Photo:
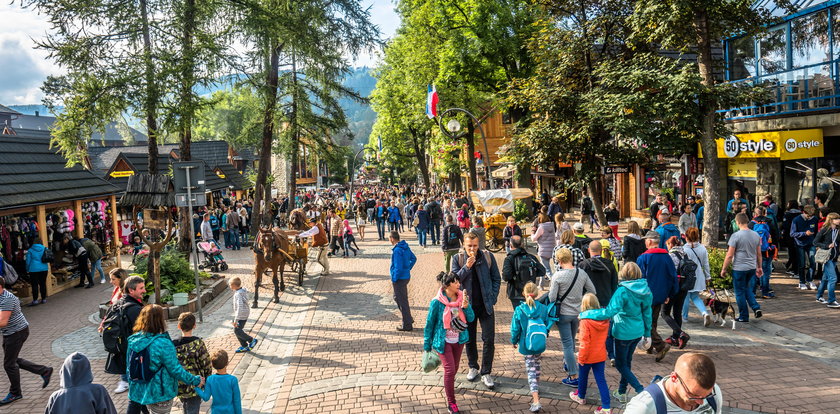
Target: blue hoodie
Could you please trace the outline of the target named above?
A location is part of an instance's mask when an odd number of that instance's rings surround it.
[[[201,380],[200,376],[191,374],[182,367],[178,359],[175,347],[168,333],[154,334],[139,331],[128,338],[128,355],[133,351],[138,352],[149,346],[150,368],[156,373],[148,383],[131,382],[129,389],[129,400],[145,405],[172,400],[178,395],[178,382],[180,381],[188,385],[197,386]]]
[[[526,340],[527,328],[529,323],[529,319],[537,319],[543,322],[549,328],[548,330],[550,333],[551,323],[548,316],[548,306],[536,301],[535,306],[531,307],[522,302],[515,310],[511,323],[511,344],[518,344],[518,350],[523,355],[533,355],[537,354],[526,349]]]
[[[45,246],[38,242],[36,242],[27,250],[26,259],[26,269],[28,273],[37,272],[44,272],[49,270],[48,264],[43,262],[42,259],[45,250]]]
[[[408,244],[404,240],[400,240],[392,249],[392,256],[390,272],[392,282],[403,279],[410,279],[410,272],[417,260],[415,255],[411,250]]]
[[[802,247],[808,247],[812,246],[815,236],[818,231],[817,226],[819,220],[815,215],[808,219],[805,219],[803,214],[798,214],[792,221],[790,229],[790,235],[794,240],[797,246]],[[811,231],[812,233],[809,237],[806,233],[806,231]]]
[[[580,314],[581,319],[605,320],[612,318],[613,322],[612,329],[612,336],[620,340],[632,340],[643,337],[650,337],[652,318],[651,310],[652,296],[647,282],[643,279],[619,282],[618,287],[606,308],[586,311]]]
[[[667,223],[656,228],[656,232],[660,235],[659,248],[664,250],[667,241],[670,237],[675,236],[679,238],[681,234],[679,229],[673,223]]]
[[[677,280],[676,267],[671,257],[665,249],[657,248],[653,248],[640,255],[636,262],[640,268],[653,296],[652,305],[655,306],[663,303],[668,298],[677,294],[679,285]]]
[[[399,208],[395,206],[388,208],[388,222],[393,223],[400,222],[401,220],[401,213]]]

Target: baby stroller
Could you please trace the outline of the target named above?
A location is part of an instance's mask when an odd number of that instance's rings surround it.
[[[204,258],[203,262],[199,264],[199,269],[210,269],[215,272],[228,270],[228,266],[224,258],[221,253],[221,247],[214,241],[207,242],[203,241],[198,241],[196,244],[199,251],[203,254]]]

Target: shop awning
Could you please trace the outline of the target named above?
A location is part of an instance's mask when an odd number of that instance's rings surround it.
[[[495,170],[491,174],[493,178],[502,179],[508,179],[512,178],[517,168],[512,165],[505,165]]]
[[[105,197],[120,193],[122,190],[80,166],[66,167],[66,160],[53,149],[50,149],[49,139],[18,136],[0,135],[0,210],[99,197]]]

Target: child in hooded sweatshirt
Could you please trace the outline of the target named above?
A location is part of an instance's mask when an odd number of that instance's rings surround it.
[[[594,413],[599,414],[611,414],[610,401],[610,392],[604,374],[605,363],[607,356],[607,351],[605,345],[609,329],[609,320],[591,320],[590,311],[600,309],[600,304],[596,296],[590,292],[583,296],[581,304],[580,324],[578,334],[578,339],[580,344],[578,357],[579,367],[579,382],[578,389],[569,394],[571,399],[581,405],[587,404],[586,399],[589,371],[593,372],[600,395],[601,405]]]
[[[93,376],[89,361],[85,355],[75,351],[65,359],[61,369],[61,388],[53,393],[50,397],[45,410],[45,414],[62,414],[66,413],[83,414],[118,414],[106,388],[99,384],[92,384]]]
[[[547,306],[534,300],[539,294],[539,290],[536,284],[529,282],[524,286],[523,293],[525,301],[516,308],[511,325],[511,343],[524,357],[530,391],[533,399],[530,408],[530,412],[538,412],[541,408],[539,397],[539,380],[541,373],[541,351],[533,349],[534,343],[529,341],[528,328],[533,321],[537,321],[546,326],[546,337],[550,326]],[[544,347],[546,338],[543,337],[541,343]]]
[[[237,378],[227,373],[226,368],[228,364],[228,355],[226,351],[222,350],[218,350],[213,353],[211,360],[212,365],[216,370],[216,374],[206,378],[204,389],[196,387],[195,391],[202,400],[207,401],[212,397],[211,410],[212,414],[242,414],[241,400],[241,396]]]

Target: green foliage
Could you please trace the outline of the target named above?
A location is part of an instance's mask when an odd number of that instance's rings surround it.
[[[521,222],[527,220],[530,216],[530,212],[527,204],[522,200],[518,199],[514,201],[514,210],[513,215],[517,222]]]
[[[709,287],[716,289],[733,289],[732,278],[732,270],[727,271],[725,278],[720,276],[727,250],[718,248],[708,248],[709,264],[710,269],[709,269],[712,279]]]
[[[195,290],[194,272],[192,266],[188,260],[187,256],[177,250],[174,245],[170,245],[170,247],[161,252],[160,262],[161,284],[161,289],[166,289],[171,293],[191,293]],[[154,291],[154,281],[148,277],[148,256],[145,254],[137,257],[134,274],[141,276],[146,280],[146,287],[148,292]],[[203,279],[211,278],[210,274],[206,272],[199,272],[199,277]],[[161,298],[164,303],[171,299],[171,296]]]

